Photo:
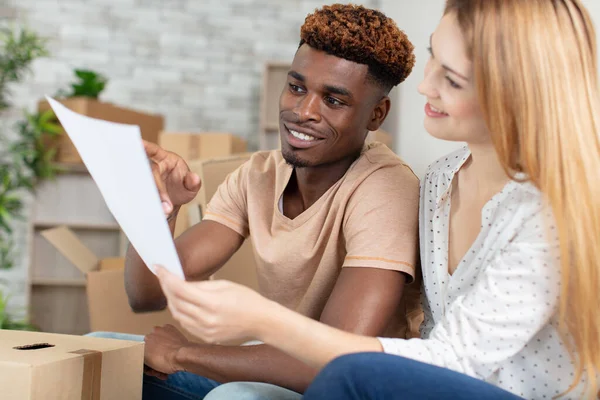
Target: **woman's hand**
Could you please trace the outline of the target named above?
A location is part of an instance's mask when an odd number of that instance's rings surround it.
[[[163,268],[157,267],[157,274],[162,288],[168,302],[168,306],[173,316],[187,331],[208,343],[216,343],[253,338],[262,340],[262,333],[265,329],[265,324],[272,315],[270,313],[273,303],[247,287],[224,280],[189,282],[180,279]]]

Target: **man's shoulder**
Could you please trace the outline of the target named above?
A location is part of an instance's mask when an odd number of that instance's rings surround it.
[[[354,168],[354,173],[358,176],[362,175],[365,179],[362,179],[363,183],[385,182],[389,184],[396,184],[400,185],[406,182],[418,183],[418,178],[409,165],[390,149],[387,146],[380,143],[372,143],[366,147]]]
[[[374,142],[366,145],[363,149],[360,159],[363,159],[369,163],[376,166],[407,165],[404,161],[386,145],[382,143],[378,142]]]
[[[283,165],[286,166],[285,161],[282,156],[281,151],[277,150],[270,150],[268,151],[258,151],[253,153],[248,161],[248,165],[251,170],[263,173],[270,170],[275,171]]]

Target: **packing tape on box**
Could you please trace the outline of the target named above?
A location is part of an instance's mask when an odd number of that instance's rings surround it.
[[[81,349],[69,353],[81,355],[84,361],[82,387],[81,400],[100,400],[102,368],[102,352],[88,349]]]

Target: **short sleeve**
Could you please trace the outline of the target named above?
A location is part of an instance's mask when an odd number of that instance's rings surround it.
[[[233,230],[245,238],[249,237],[249,229],[247,205],[247,185],[248,169],[251,163],[247,162],[228,175],[224,182],[220,185],[212,198],[207,205],[207,210],[203,219],[217,222]]]
[[[409,168],[403,165],[397,165],[377,170],[359,184],[348,202],[343,229],[347,254],[342,267],[369,267],[400,271],[406,273],[410,278],[409,282],[413,282],[418,255],[418,227],[419,181]]]

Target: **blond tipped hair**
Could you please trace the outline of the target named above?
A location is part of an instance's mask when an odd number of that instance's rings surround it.
[[[552,209],[560,246],[562,287],[559,314],[564,337],[576,367],[576,374],[569,391],[584,377],[588,395],[595,394],[598,389],[597,373],[600,367],[600,112],[595,30],[588,12],[578,0],[447,0],[445,13],[455,13],[466,40],[468,54],[472,61],[476,85],[483,113],[499,158],[508,175],[514,178],[517,172],[523,172],[544,195]]]

